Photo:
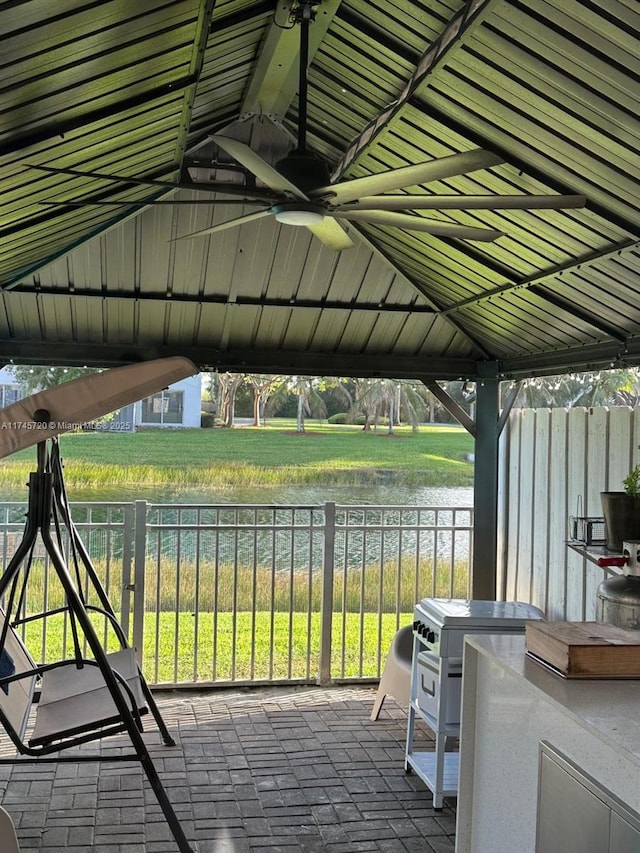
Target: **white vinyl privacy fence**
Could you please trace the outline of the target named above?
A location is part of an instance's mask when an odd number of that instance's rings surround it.
[[[590,620],[595,618],[596,593],[598,586],[608,575],[605,571],[567,547],[570,516],[591,518],[602,517],[600,491],[621,490],[623,479],[640,459],[640,411],[624,407],[596,408],[513,410],[501,446],[500,512],[502,520],[501,561],[499,579],[504,598],[529,601],[544,610],[549,619]]]
[[[149,683],[168,685],[305,682],[378,678],[394,631],[411,621],[414,603],[422,597],[468,597],[473,520],[470,508],[398,506],[341,506],[331,503],[315,506],[217,505],[157,505],[141,501],[129,504],[97,503],[72,505],[72,516],[125,630],[138,650]],[[22,626],[32,655],[41,660],[57,660],[70,650],[70,628],[65,617],[58,615]],[[35,547],[25,602],[26,615],[60,607],[63,603],[57,581],[42,547]],[[0,504],[0,546],[5,566],[21,538],[26,507],[18,504]]]

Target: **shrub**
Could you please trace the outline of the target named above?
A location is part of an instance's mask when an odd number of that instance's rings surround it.
[[[215,414],[208,412],[201,412],[201,428],[213,428],[215,425]]]

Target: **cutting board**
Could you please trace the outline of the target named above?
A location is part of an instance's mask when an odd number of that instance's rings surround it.
[[[533,621],[526,624],[526,648],[528,654],[568,678],[640,678],[640,631],[625,630],[607,623],[593,622],[553,622]]]

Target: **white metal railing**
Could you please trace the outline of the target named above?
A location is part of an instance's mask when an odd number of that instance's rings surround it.
[[[412,619],[413,604],[422,597],[468,597],[472,546],[473,516],[471,508],[347,505],[234,505],[156,504],[139,501],[132,503],[72,503],[73,518],[126,632],[138,650],[148,682],[167,686],[291,682],[308,683],[378,678],[394,631]],[[33,656],[50,661],[67,649],[68,625],[62,616],[31,623],[24,629]],[[43,549],[35,549],[26,607],[30,613],[60,605],[61,595]],[[21,536],[26,506],[0,502],[0,551],[5,565]]]

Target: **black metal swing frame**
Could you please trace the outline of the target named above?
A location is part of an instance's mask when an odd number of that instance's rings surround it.
[[[37,470],[30,474],[28,508],[23,537],[0,579],[0,600],[5,600],[6,612],[0,631],[0,655],[7,654],[14,671],[0,677],[0,720],[20,755],[13,758],[0,758],[2,764],[19,762],[138,761],[142,766],[181,853],[193,853],[145,744],[141,717],[149,708],[166,746],[175,745],[137,663],[87,551],[71,518],[57,439],[50,438],[37,444]],[[15,629],[22,624],[62,612],[68,615],[75,653],[73,659],[39,665],[34,663]],[[38,533],[63,590],[67,606],[33,615],[25,614],[26,590]],[[71,756],[52,754],[121,733],[129,734],[133,751],[113,756],[76,752]],[[104,617],[120,643],[121,651],[108,655],[89,616],[96,613]],[[21,719],[3,709],[3,697],[19,691],[18,702],[25,696],[25,713]],[[85,571],[87,587],[96,593],[100,606],[88,605],[83,589],[81,569]],[[74,567],[75,581],[63,553],[62,529],[67,532],[69,553]],[[36,702],[35,726],[30,726],[31,737],[25,740],[31,702]],[[90,659],[81,652],[80,634],[91,654]],[[8,645],[23,668],[19,671],[7,649]],[[51,723],[61,717],[64,723],[61,728]],[[39,713],[45,722],[39,726]],[[79,720],[78,713],[87,717]]]

